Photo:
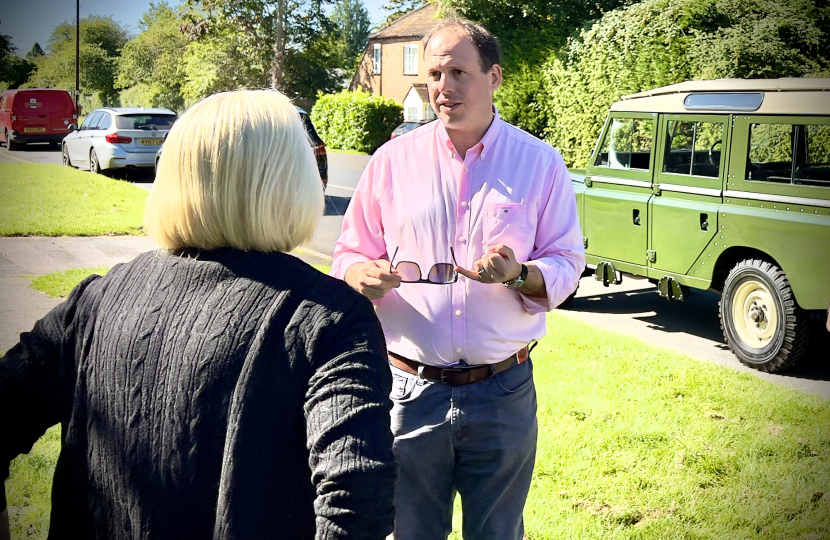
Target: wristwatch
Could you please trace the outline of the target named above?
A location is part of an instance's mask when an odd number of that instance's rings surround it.
[[[519,276],[515,278],[502,283],[506,287],[509,289],[514,290],[518,289],[523,286],[528,274],[528,269],[525,264],[521,264],[521,272]]]

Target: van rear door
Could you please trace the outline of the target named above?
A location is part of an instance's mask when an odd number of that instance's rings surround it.
[[[22,135],[33,135],[51,132],[48,109],[44,101],[42,92],[36,91],[21,91],[15,96],[13,108],[13,113],[16,118],[16,122],[13,122],[13,129]]]
[[[74,116],[75,112],[74,104],[69,93],[65,91],[57,90],[44,93],[43,100],[47,108],[49,117],[48,120],[47,133],[62,134],[69,134],[69,124],[75,122]]]

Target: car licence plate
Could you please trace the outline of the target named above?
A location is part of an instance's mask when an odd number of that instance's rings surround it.
[[[46,131],[46,127],[27,127],[23,129],[24,133],[41,133]]]
[[[143,139],[139,139],[139,145],[146,146],[160,146],[163,142],[163,138],[145,138]]]

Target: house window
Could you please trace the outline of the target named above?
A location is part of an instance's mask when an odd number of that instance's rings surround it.
[[[418,107],[407,107],[406,121],[416,121],[420,120],[419,109]]]
[[[381,74],[381,44],[375,43],[373,51],[373,74]]]
[[[417,59],[418,49],[417,45],[404,45],[404,75],[417,75],[418,73]]]

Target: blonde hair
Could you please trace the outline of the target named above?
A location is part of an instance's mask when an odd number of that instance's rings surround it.
[[[287,252],[310,240],[324,210],[323,188],[309,139],[297,110],[285,96],[274,90],[242,90],[212,95],[190,108],[176,121],[168,135],[152,192],[146,206],[144,224],[150,236],[162,246],[171,249],[232,247],[243,250]]]

